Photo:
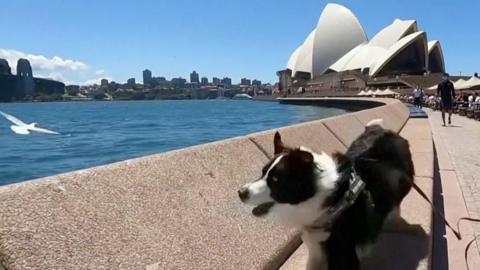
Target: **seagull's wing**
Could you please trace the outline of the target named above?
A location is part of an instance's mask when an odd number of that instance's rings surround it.
[[[0,110],[0,114],[3,116],[8,120],[15,124],[15,125],[22,126],[27,125],[24,122],[13,116],[9,114],[5,113],[1,111]]]
[[[25,135],[30,134],[30,133],[27,128],[26,128],[22,126],[11,125],[11,126],[12,132],[13,130],[16,134]]]
[[[30,127],[29,130],[38,132],[42,133],[53,134],[60,134],[57,132],[46,129],[37,127]]]

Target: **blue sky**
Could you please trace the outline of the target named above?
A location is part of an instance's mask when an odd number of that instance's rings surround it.
[[[187,78],[193,69],[203,76],[231,77],[236,83],[241,77],[276,82],[275,72],[285,67],[288,57],[314,27],[324,6],[331,1],[307,0],[237,0],[177,0],[139,1],[46,0],[42,1],[0,0],[0,57],[14,59],[26,54],[35,59],[34,74],[61,79],[66,82],[86,83],[104,77],[123,83],[131,76],[141,81],[141,71],[147,67],[157,76],[173,77],[180,76]],[[420,29],[426,31],[429,39],[439,39],[443,47],[447,69],[451,74],[472,74],[480,70],[480,19],[478,13],[480,9],[480,0],[426,0],[422,1],[410,0],[351,0],[347,1],[334,1],[348,7],[356,14],[370,38],[377,32],[397,18],[418,20]]]

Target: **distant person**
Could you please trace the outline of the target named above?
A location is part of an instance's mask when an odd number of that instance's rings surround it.
[[[421,108],[421,102],[422,94],[421,89],[417,86],[416,85],[412,93],[414,99],[414,103],[415,107]]]
[[[473,105],[474,99],[473,93],[469,93],[471,94],[468,96],[468,106],[470,109]]]
[[[425,93],[423,89],[423,88],[420,87],[420,94],[421,92],[420,100],[420,104],[419,105],[421,109],[423,106],[424,101],[425,103],[426,98]]]
[[[450,125],[451,123],[451,119],[453,102],[455,98],[455,94],[454,87],[453,83],[449,80],[449,76],[446,72],[442,77],[443,81],[438,85],[437,90],[437,96],[441,96],[441,108],[442,114],[443,126],[446,126],[445,119],[445,111],[447,111],[449,115],[448,122]]]
[[[428,98],[428,106],[431,108],[435,109],[435,97],[434,95],[430,95]]]
[[[474,101],[477,105],[478,104],[480,103],[480,94],[479,96],[477,92],[476,91],[474,95],[475,99]]]

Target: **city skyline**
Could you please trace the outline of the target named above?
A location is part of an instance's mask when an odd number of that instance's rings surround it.
[[[29,59],[36,74],[70,83],[99,83],[102,78],[123,82],[133,76],[137,82],[142,81],[141,71],[147,67],[168,78],[187,77],[192,70],[202,71],[200,77],[231,77],[235,83],[244,78],[256,78],[266,83],[277,81],[275,72],[285,67],[289,56],[313,25],[324,7],[329,1],[303,1],[301,5],[288,5],[289,1],[244,1],[240,3],[212,0],[199,3],[195,1],[167,1],[160,3],[152,1],[139,1],[134,3],[100,2],[72,2],[52,1],[41,3],[25,1],[4,1],[0,10],[1,36],[5,37],[0,46],[0,57],[14,63],[21,57]],[[380,29],[397,18],[419,20],[421,28],[429,32],[429,39],[442,39],[447,71],[453,74],[471,75],[477,71],[475,45],[480,39],[477,35],[472,35],[471,27],[475,26],[475,12],[480,5],[477,1],[458,1],[453,5],[447,1],[384,1],[374,0],[367,4],[356,1],[335,1],[350,8],[359,18],[369,38]],[[449,15],[454,20],[446,19],[445,13]],[[13,29],[18,29],[16,34],[12,35]],[[57,16],[46,16],[53,13]]]

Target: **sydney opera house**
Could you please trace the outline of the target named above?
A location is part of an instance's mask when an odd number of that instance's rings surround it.
[[[396,19],[389,25],[369,39],[357,17],[346,7],[336,4],[328,4],[321,14],[317,24],[299,47],[293,51],[284,70],[277,72],[280,78],[281,89],[285,91],[295,89],[301,86],[307,89],[357,89],[372,87],[391,87],[396,89],[407,88],[417,85],[428,87],[438,82],[445,71],[445,65],[441,46],[439,40],[428,40],[427,33],[420,30],[415,20],[404,20]]]

